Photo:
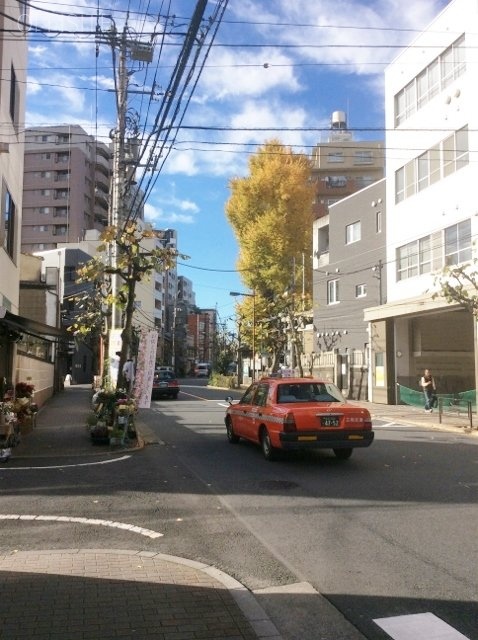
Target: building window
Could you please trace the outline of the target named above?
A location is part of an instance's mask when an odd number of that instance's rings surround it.
[[[346,238],[345,243],[350,244],[354,242],[360,241],[361,237],[361,224],[359,220],[353,223],[346,226]]]
[[[367,164],[373,164],[373,154],[372,150],[358,150],[354,152],[354,164],[358,164],[362,165]]]
[[[402,167],[395,172],[395,202],[396,204],[404,200],[405,196],[405,174],[404,167]]]
[[[68,196],[68,190],[66,189],[58,189],[56,190],[55,191],[55,196],[54,194],[55,199],[66,199]]]
[[[432,262],[431,239],[430,235],[407,244],[397,249],[397,281],[402,280],[427,273],[431,272]]]
[[[346,176],[327,176],[324,180],[326,188],[342,188],[347,186],[347,180]]]
[[[66,235],[67,231],[67,226],[65,225],[54,225],[53,231],[53,235],[58,236],[62,236]]]
[[[3,205],[2,217],[3,219],[3,247],[9,256],[13,258],[15,251],[15,235],[16,213],[16,208],[12,197],[9,191],[4,184]]]
[[[419,248],[419,270],[420,274],[430,273],[432,268],[432,259],[431,240],[431,236],[427,236],[418,240]]]
[[[399,281],[418,275],[418,255],[417,242],[412,242],[397,249],[397,281]]]
[[[43,214],[43,215],[51,213],[50,212],[50,207],[39,207],[38,210],[39,214]]]
[[[398,126],[413,114],[416,110],[416,89],[415,80],[414,80],[406,86],[395,98],[395,118],[396,126]]]
[[[365,283],[362,283],[355,286],[355,296],[356,298],[365,297],[367,293],[367,288]]]
[[[446,87],[462,74],[465,70],[465,57],[464,36],[462,36],[445,51],[440,57],[442,89]]]
[[[398,203],[424,189],[464,167],[469,163],[468,125],[452,134],[419,156],[413,159],[395,172],[395,202]]]
[[[468,164],[468,128],[464,127],[447,138],[443,142],[443,173],[444,177],[450,175]]]
[[[429,153],[428,151],[418,157],[417,161],[418,183],[418,191],[422,190],[429,186]]]
[[[77,270],[75,266],[65,266],[64,269],[64,276],[65,282],[75,282],[77,277]]]
[[[355,179],[355,184],[357,188],[358,189],[365,188],[365,187],[370,185],[376,181],[376,178],[372,176],[365,175],[363,176],[356,176]]]
[[[376,233],[381,233],[382,231],[382,214],[381,210],[376,212],[375,221]]]
[[[11,67],[10,80],[10,89],[9,110],[10,116],[14,124],[17,124],[18,114],[19,91],[17,79],[15,70],[12,63]]]
[[[425,106],[435,96],[457,78],[464,73],[466,68],[465,57],[465,39],[463,34],[440,55],[436,58],[424,69],[395,96],[395,126],[397,127],[418,110]]]
[[[468,134],[468,127],[466,126],[459,130],[455,134],[455,170],[458,170],[467,165],[469,161],[469,157],[468,153],[469,149]]]
[[[39,191],[39,192],[41,196],[50,196],[50,190],[48,189],[43,189]]]
[[[327,304],[335,304],[339,302],[339,280],[337,279],[335,280],[331,280],[327,282]]]
[[[327,155],[327,160],[329,164],[343,163],[344,161],[344,156],[343,151],[330,151]]]
[[[445,229],[445,264],[448,266],[456,265],[471,260],[472,256],[471,227],[470,219],[449,227]]]
[[[421,108],[433,97],[438,94],[440,87],[440,79],[438,59],[436,59],[423,71],[418,75],[416,80],[417,90],[417,109]]]

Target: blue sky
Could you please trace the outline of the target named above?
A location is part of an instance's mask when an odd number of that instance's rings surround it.
[[[321,139],[321,131],[306,130],[328,128],[333,110],[346,111],[349,127],[357,130],[354,139],[384,139],[383,70],[399,51],[449,3],[445,0],[415,0],[405,8],[402,0],[355,1],[347,0],[231,0],[186,111],[183,125],[149,195],[144,215],[158,228],[175,228],[178,232],[179,250],[191,258],[179,265],[178,272],[193,281],[198,306],[217,309],[222,322],[233,316],[235,301],[228,292],[245,290],[235,269],[238,249],[224,212],[230,178],[247,175],[247,158],[263,143],[274,136],[299,152],[308,151]],[[97,21],[105,34],[112,24],[110,16],[121,30],[128,6],[131,34],[160,33],[163,22],[157,17],[164,2],[84,0],[50,2],[32,1],[29,22],[47,29],[75,32],[73,36],[60,34],[30,35],[26,126],[78,124],[107,143],[115,121],[111,50],[102,43],[96,56],[94,37],[82,32],[95,30]],[[177,48],[167,45],[162,51],[156,38],[153,64],[131,77],[132,86],[146,93],[130,95],[129,106],[137,112],[141,123],[154,116],[154,101],[146,113],[144,96],[153,87],[153,71],[159,93],[167,77],[167,72],[177,59]],[[171,0],[169,15],[176,15],[174,29],[188,24],[197,0]],[[211,15],[216,3],[210,0],[205,16]],[[212,126],[222,127],[221,132],[206,129]]]

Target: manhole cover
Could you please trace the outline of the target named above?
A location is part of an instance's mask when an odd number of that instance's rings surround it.
[[[291,481],[279,480],[269,480],[260,482],[260,486],[265,489],[272,490],[288,490],[296,488],[299,486],[297,483]]]

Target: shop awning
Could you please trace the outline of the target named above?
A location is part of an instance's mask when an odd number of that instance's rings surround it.
[[[65,329],[55,327],[21,316],[15,314],[9,311],[4,307],[0,306],[0,324],[14,331],[31,335],[42,338],[71,338]]]

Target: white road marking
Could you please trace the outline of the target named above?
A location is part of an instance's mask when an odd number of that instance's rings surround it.
[[[56,516],[28,515],[12,514],[0,514],[0,520],[39,521],[46,522],[44,521],[71,523],[75,523],[108,527],[121,529],[133,532],[154,539],[164,536],[164,534],[148,529],[125,523],[100,519],[93,519],[82,517]]]
[[[393,638],[393,640],[469,640],[469,639],[432,613],[426,613],[405,615],[386,618],[375,619],[374,622]]]
[[[125,455],[115,459],[92,462],[85,463],[71,464],[40,466],[17,467],[5,466],[0,466],[0,471],[5,470],[11,471],[24,470],[56,469],[62,469],[70,467],[77,467],[92,466],[99,465],[110,464],[122,461],[129,459],[132,455]]]

